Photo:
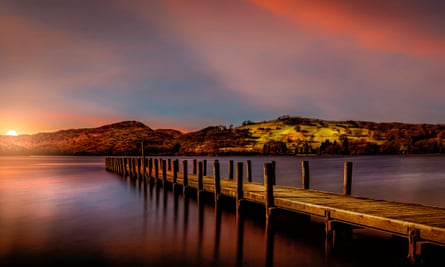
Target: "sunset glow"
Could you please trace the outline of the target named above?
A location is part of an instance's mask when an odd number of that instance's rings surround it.
[[[6,134],[8,136],[18,136],[17,132],[14,130],[8,130]]]
[[[137,120],[153,128],[173,128],[193,131],[212,125],[240,125],[244,120],[261,121],[287,115],[334,120],[361,120],[383,122],[444,123],[445,113],[445,53],[442,49],[445,45],[445,4],[440,1],[379,1],[327,0],[305,1],[300,0],[180,1],[173,0],[157,1],[55,1],[43,0],[38,2],[5,0],[0,2],[0,50],[2,54],[0,88],[0,132],[6,132],[11,126],[23,134],[74,128],[94,127],[124,120]]]

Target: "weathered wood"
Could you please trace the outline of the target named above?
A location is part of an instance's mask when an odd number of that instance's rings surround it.
[[[144,146],[144,141],[141,141],[141,152],[142,166],[142,170],[143,168],[141,175],[142,173],[143,178],[145,179],[146,169],[145,170],[146,166],[145,161]]]
[[[159,165],[157,157],[156,159],[155,157],[154,162],[155,174],[155,178],[156,180],[159,179]]]
[[[248,182],[252,182],[252,169],[251,160],[247,160],[246,163],[246,177]]]
[[[345,162],[344,165],[344,177],[343,194],[346,195],[351,195],[352,181],[352,162]]]
[[[162,160],[162,184],[165,188],[167,177],[167,162],[166,160]]]
[[[228,163],[228,178],[232,180],[233,180],[234,176],[234,162],[233,160],[229,160]]]
[[[271,161],[273,173],[274,174],[272,178],[272,184],[275,185],[276,185],[276,179],[275,175],[276,171],[276,161]]]
[[[242,198],[243,200],[243,163],[241,162],[237,162],[236,173],[236,188],[237,186],[236,195],[236,204],[237,212],[238,214],[240,209],[241,203]]]
[[[169,158],[167,164],[167,169],[168,171],[172,171],[172,159]]]
[[[187,160],[183,160],[183,191],[185,195],[188,185],[188,164]]]
[[[214,163],[213,170],[214,176],[215,192],[214,190],[215,198],[215,205],[217,205],[221,191],[220,176],[220,165],[218,160],[215,160]]]
[[[198,189],[200,192],[203,191],[203,162],[201,161],[199,161],[198,166]]]
[[[270,213],[270,207],[271,209],[274,205],[273,187],[274,177],[275,174],[274,171],[273,163],[265,163],[264,166],[264,183],[265,189],[264,191],[265,195],[265,199],[266,217],[269,217]]]
[[[242,163],[237,165],[236,176],[236,181],[225,179],[220,179],[219,161],[215,159],[214,168],[214,177],[203,176],[203,163],[200,162],[200,174],[188,176],[187,167],[187,160],[183,160],[183,174],[179,174],[174,169],[173,173],[164,172],[165,162],[163,166],[163,171],[166,175],[166,179],[171,179],[185,188],[192,187],[202,191],[210,192],[215,194],[215,203],[221,195],[235,199],[238,207],[241,200],[264,204],[266,208],[266,226],[269,220],[272,209],[277,208],[304,214],[326,217],[326,226],[327,236],[335,235],[335,225],[344,224],[382,231],[408,238],[409,260],[416,260],[421,254],[421,247],[426,242],[445,245],[445,208],[429,207],[421,205],[379,200],[334,193],[323,192],[306,189],[294,188],[274,185],[275,177],[275,168],[273,162],[264,164],[264,184],[252,183],[243,183]],[[131,178],[136,174],[137,159],[133,157],[127,158],[106,158],[105,162],[107,170],[120,174],[128,173]],[[345,162],[345,177],[350,181],[352,166]],[[159,174],[157,169],[159,161],[155,159],[156,178]],[[150,171],[151,158],[148,162]],[[349,193],[347,188],[344,193]]]
[[[192,170],[192,174],[195,175],[197,174],[197,160],[195,159],[193,159],[192,163],[193,161]]]
[[[310,187],[310,179],[309,166],[309,162],[307,161],[303,161],[301,162],[302,172],[302,188],[305,189],[309,189]]]
[[[207,176],[207,160],[203,160],[203,176]]]
[[[176,158],[173,162],[173,184],[176,184],[177,182],[179,167],[179,160],[177,159]]]
[[[153,159],[151,158],[149,158],[148,165],[148,176],[151,180],[152,176],[153,162]]]

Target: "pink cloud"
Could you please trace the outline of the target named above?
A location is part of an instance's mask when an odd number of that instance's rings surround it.
[[[281,0],[274,1],[262,0],[249,0],[254,4],[276,15],[290,20],[300,27],[306,27],[311,28],[315,31],[323,31],[327,33],[339,34],[351,37],[365,48],[427,56],[444,56],[445,37],[443,30],[439,25],[444,23],[442,9],[434,9],[437,4],[440,8],[440,3],[405,1],[353,1],[349,0],[329,1],[315,1]]]

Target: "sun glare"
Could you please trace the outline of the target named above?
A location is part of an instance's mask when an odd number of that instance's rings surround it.
[[[7,131],[6,135],[9,136],[18,136],[17,132],[14,130],[10,130],[8,131]]]

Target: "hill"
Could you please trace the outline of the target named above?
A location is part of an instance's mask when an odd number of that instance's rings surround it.
[[[140,152],[141,141],[143,141],[148,153],[171,153],[176,145],[175,138],[183,134],[175,130],[153,130],[140,122],[132,121],[126,121],[95,128],[62,130],[57,132],[49,133],[41,133],[33,135],[26,135],[13,137],[9,136],[0,136],[0,154],[7,155],[15,154],[26,155],[127,155],[136,154]]]
[[[245,121],[239,130],[248,130],[252,140],[250,150],[255,151],[261,151],[266,154],[271,153],[312,154],[376,154],[421,153],[445,153],[445,125],[425,124],[385,123],[379,123],[363,121],[331,121],[283,116],[275,120],[256,123]]]
[[[41,154],[48,155],[136,155],[140,154],[141,142],[144,141],[144,150],[146,154],[176,155],[180,154],[197,155],[252,154],[275,154],[292,155],[299,154],[303,155],[312,154],[345,154],[352,155],[375,154],[436,153],[445,153],[445,124],[424,124],[382,123],[359,121],[331,121],[287,116],[283,116],[278,119],[260,122],[245,121],[240,127],[210,126],[196,132],[186,133],[171,129],[162,129],[154,130],[138,121],[126,121],[94,128],[62,130],[57,132],[13,137],[9,136],[0,136],[0,155],[37,155]]]

